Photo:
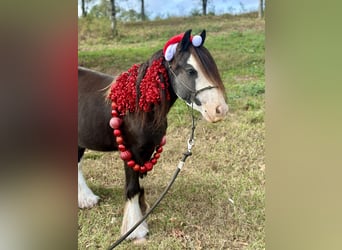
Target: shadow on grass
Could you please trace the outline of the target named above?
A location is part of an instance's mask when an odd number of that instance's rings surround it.
[[[100,204],[116,204],[120,205],[124,203],[124,187],[121,188],[117,187],[109,187],[111,188],[100,186],[91,185],[90,187],[94,193],[100,197]]]

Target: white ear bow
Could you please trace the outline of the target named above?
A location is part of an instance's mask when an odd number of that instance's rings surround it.
[[[176,44],[172,44],[168,46],[165,52],[165,58],[167,61],[171,61],[176,52],[176,48],[178,44],[179,43],[174,43]]]
[[[194,35],[196,36],[193,36],[192,41],[193,46],[198,47],[202,44],[202,37],[198,35]]]

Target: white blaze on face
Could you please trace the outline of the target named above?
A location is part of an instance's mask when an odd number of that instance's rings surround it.
[[[213,89],[208,89],[201,92],[197,95],[197,98],[201,103],[200,107],[194,103],[193,105],[194,109],[198,110],[202,115],[208,122],[216,122],[222,120],[228,112],[228,106],[225,101],[224,97],[221,91],[217,88],[211,88]],[[191,65],[195,68],[197,72],[196,87],[196,91],[204,88],[210,86],[215,86],[210,80],[205,77],[198,64],[194,57],[191,54],[187,62],[187,63]]]

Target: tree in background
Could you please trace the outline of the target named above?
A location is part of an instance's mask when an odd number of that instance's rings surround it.
[[[145,0],[141,0],[141,20],[144,21],[146,20],[145,12],[144,1]]]
[[[247,9],[246,9],[244,4],[241,2],[239,2],[240,8],[241,13],[246,13],[247,11]]]
[[[85,6],[85,0],[81,0],[81,4],[82,16],[85,17],[86,17],[87,13]]]
[[[81,1],[81,5],[82,17],[84,17],[88,16],[88,14],[94,13],[93,8],[99,5],[101,5],[101,7],[102,9],[104,4],[103,2],[105,1],[101,0],[99,2],[101,3],[95,5],[91,8],[89,12],[88,13],[89,8],[88,7],[90,3],[92,6],[92,3],[97,2],[99,1],[94,0],[78,0],[78,3],[79,5]]]
[[[258,16],[260,19],[264,17],[264,0],[259,0],[259,5]]]
[[[116,36],[118,32],[117,29],[116,11],[115,1],[116,0],[110,0],[111,6],[111,16],[110,14],[111,21],[111,27],[113,36]]]
[[[115,36],[118,34],[117,27],[117,10],[115,0],[100,0],[98,4],[92,7],[90,11],[88,16],[90,17],[101,18],[108,18],[111,22],[111,27],[112,35]]]
[[[93,6],[88,14],[88,16],[93,17],[99,18],[108,17],[109,19],[110,15],[110,8],[111,10],[110,2],[107,0],[100,0],[99,4]]]
[[[202,15],[206,16],[207,14],[207,9],[208,3],[211,1],[205,0],[201,0],[202,10],[199,9],[201,8],[194,7],[196,8],[192,9],[191,14],[193,16],[198,16]],[[195,6],[196,6],[200,5],[197,3],[200,1],[196,0],[193,0],[193,2],[196,2]]]
[[[202,13],[205,17],[207,14],[207,2],[209,1],[205,0],[202,0]]]
[[[88,13],[86,5],[88,3],[90,3],[94,0],[81,0],[81,5],[82,17],[86,17]]]
[[[128,2],[128,3],[136,5],[137,3],[137,1],[140,2],[140,13],[135,10],[131,7],[132,8],[124,9],[120,8],[119,12],[118,19],[122,21],[144,21],[148,19],[148,18],[145,11],[145,2],[144,0],[120,0],[121,4],[123,2]]]

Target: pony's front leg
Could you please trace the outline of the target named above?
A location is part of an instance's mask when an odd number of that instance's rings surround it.
[[[140,188],[139,181],[139,173],[135,172],[132,168],[128,167],[125,162],[126,187],[125,189],[126,197],[126,202],[124,212],[123,221],[121,229],[121,233],[122,235],[129,231],[144,215],[148,207],[145,201],[144,190],[143,188]],[[126,239],[135,239],[139,241],[144,241],[146,236],[148,233],[148,227],[146,221],[143,221]]]
[[[82,172],[81,165],[81,160],[85,150],[86,149],[78,147],[78,204],[79,208],[90,208],[97,204],[99,199],[99,197],[95,195],[92,191],[88,186]]]

